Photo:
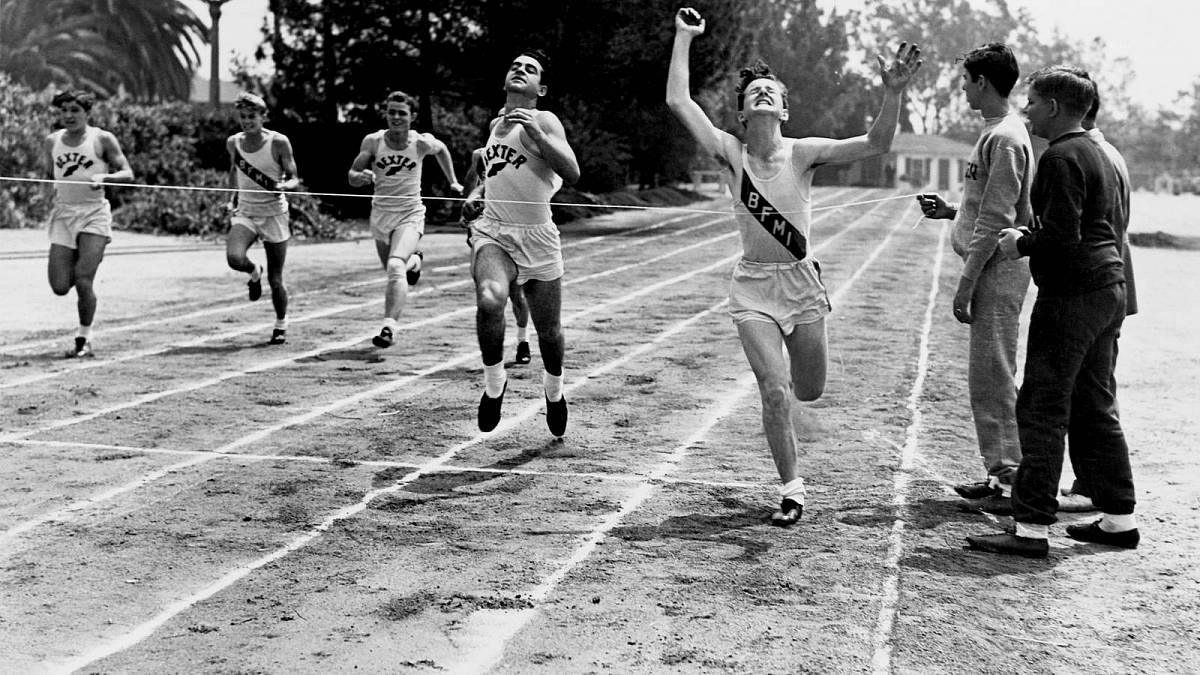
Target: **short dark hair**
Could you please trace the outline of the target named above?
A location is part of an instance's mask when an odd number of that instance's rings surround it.
[[[417,104],[414,98],[405,92],[398,90],[393,90],[387,94],[383,102],[383,107],[386,108],[387,104],[394,102],[408,105],[410,109],[415,109]]]
[[[1001,96],[1008,97],[1020,76],[1019,67],[1014,53],[1006,44],[998,42],[992,42],[980,46],[962,55],[963,66],[973,80],[981,76],[988,80]]]
[[[735,88],[737,109],[740,113],[744,104],[744,94],[746,89],[752,81],[759,79],[768,79],[774,81],[780,86],[784,108],[788,108],[787,86],[773,72],[768,64],[762,59],[758,57],[753,64],[740,70],[738,83]]]
[[[68,90],[57,93],[52,99],[51,104],[55,107],[61,107],[68,103],[73,102],[77,104],[86,111],[90,112],[96,101],[96,96],[90,92],[79,89]]]
[[[1096,85],[1085,70],[1061,65],[1044,68],[1030,75],[1027,79],[1031,90],[1044,98],[1053,99],[1062,107],[1073,113],[1085,116],[1098,100]]]
[[[546,52],[539,48],[530,48],[521,52],[518,56],[527,56],[537,60],[541,67],[542,71],[539,80],[542,85],[545,85],[547,80],[547,74],[550,69],[550,59]]]

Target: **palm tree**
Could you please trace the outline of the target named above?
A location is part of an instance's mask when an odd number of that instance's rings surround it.
[[[190,92],[192,75],[199,62],[199,45],[205,44],[207,31],[201,19],[180,0],[0,0],[0,71],[5,71],[16,81],[39,90],[49,85],[82,86],[110,96],[121,88],[138,100],[186,99]]]

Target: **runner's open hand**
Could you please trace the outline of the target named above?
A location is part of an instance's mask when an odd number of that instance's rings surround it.
[[[882,56],[876,56],[879,66],[884,86],[890,90],[897,93],[906,88],[922,64],[919,46],[915,44],[911,45],[902,41],[894,61],[891,66],[887,66]]]

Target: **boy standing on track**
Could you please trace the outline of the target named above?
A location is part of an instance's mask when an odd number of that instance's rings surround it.
[[[373,339],[374,346],[386,348],[393,344],[398,320],[405,306],[409,289],[419,280],[423,255],[417,248],[424,232],[426,208],[420,198],[423,162],[426,156],[434,155],[454,193],[461,194],[463,188],[457,181],[449,151],[443,142],[428,133],[420,133],[410,129],[415,101],[403,91],[393,91],[387,95],[383,103],[388,128],[365,136],[348,174],[348,181],[352,186],[375,185],[369,224],[379,258],[387,274],[383,327]]]
[[[971,154],[966,174],[962,205],[949,205],[936,193],[916,196],[926,218],[956,220],[951,244],[965,262],[953,303],[953,314],[960,323],[969,324],[968,389],[979,449],[987,475],[984,481],[953,486],[957,493],[988,512],[1006,515],[1011,512],[1011,488],[1022,455],[1016,420],[1016,374],[1020,314],[1031,277],[1025,260],[1012,260],[999,251],[999,234],[1002,229],[1028,226],[1031,221],[1030,191],[1035,163],[1030,138],[1020,114],[1010,108],[1009,95],[1020,74],[1017,61],[1011,49],[1000,43],[988,43],[965,54],[961,71],[962,90],[971,109],[979,111],[986,124]]]
[[[290,235],[288,219],[288,202],[283,192],[297,189],[300,183],[290,141],[286,136],[263,127],[267,107],[262,97],[242,92],[234,103],[242,131],[229,137],[226,144],[231,161],[230,185],[235,191],[229,206],[232,213],[231,225],[226,244],[226,255],[229,268],[249,274],[248,291],[250,301],[257,301],[261,296],[263,267],[247,258],[248,248],[261,237],[267,261],[266,269],[276,320],[268,345],[280,345],[286,342],[288,294],[282,277]]]
[[[93,282],[107,245],[111,242],[112,222],[111,208],[103,190],[104,183],[132,183],[133,173],[116,137],[111,133],[88,124],[95,97],[87,91],[60,92],[51,100],[63,128],[48,135],[44,142],[47,173],[55,183],[54,205],[48,223],[50,246],[48,261],[48,279],[53,292],[60,297],[76,289],[79,324],[73,347],[66,354],[67,358],[92,357],[91,330],[97,305]]]
[[[511,62],[504,83],[506,101],[503,114],[493,122],[483,155],[485,166],[482,184],[463,207],[472,215],[483,200],[483,214],[472,225],[473,269],[477,301],[477,333],[484,369],[484,391],[478,409],[478,429],[491,432],[498,424],[507,381],[503,359],[505,322],[504,313],[512,283],[522,285],[537,335],[544,369],[543,379],[547,425],[552,435],[560,438],[565,432],[568,416],[567,402],[562,394],[565,345],[561,325],[561,281],[564,271],[558,230],[551,218],[549,200],[564,182],[573,184],[580,176],[579,164],[556,114],[537,109],[539,98],[546,95],[545,76],[550,62],[540,49],[521,53]]]
[[[744,256],[734,269],[730,291],[730,311],[742,345],[760,387],[764,429],[781,481],[781,507],[771,518],[773,524],[786,527],[801,519],[805,498],[804,480],[799,476],[796,437],[791,421],[792,398],[811,402],[823,393],[826,376],[826,334],[824,316],[832,310],[815,261],[807,254],[811,210],[810,189],[814,168],[825,163],[847,162],[882,154],[890,148],[899,117],[902,92],[921,64],[917,46],[901,46],[890,68],[877,56],[885,92],[882,108],[868,134],[842,140],[823,138],[786,139],[781,134],[781,124],[788,119],[787,89],[761,60],[742,72],[737,92],[738,117],[745,128],[745,142],[715,127],[690,95],[689,53],[692,40],[705,31],[705,22],[696,10],[684,7],[675,15],[676,30],[667,83],[667,104],[704,150],[722,165],[733,199],[733,210],[741,235]]]
[[[1083,541],[1136,549],[1140,539],[1134,514],[1136,498],[1128,450],[1117,412],[1113,382],[1114,346],[1126,312],[1125,280],[1118,232],[1117,174],[1112,162],[1082,128],[1082,120],[1093,103],[1095,88],[1090,79],[1073,69],[1054,67],[1032,74],[1025,112],[1033,133],[1051,142],[1039,161],[1032,192],[1034,226],[1026,230],[1004,229],[999,246],[1012,259],[1027,255],[1038,292],[1031,318],[1024,375],[1016,407],[1023,455],[1013,488],[1012,509],[1016,532],[967,537],[968,547],[990,552],[1028,557],[1048,556],[1048,527],[1056,521],[1057,500],[1068,426],[1078,424],[1089,430],[1086,443],[1077,448],[1077,466],[1085,467],[1086,483],[1104,517],[1094,523],[1067,526],[1067,536]]]
[[[531,363],[531,354],[527,336],[529,312],[522,288],[514,279],[509,288],[509,298],[517,328],[517,344],[514,361],[518,365],[525,365]],[[472,152],[470,168],[464,179],[464,189],[467,194],[472,193],[481,183],[486,168],[483,158],[484,148],[478,148]],[[471,228],[474,221],[480,215],[482,204],[477,201],[473,203],[479,206],[472,216],[465,207],[462,216],[463,220],[462,224],[467,230],[467,246],[472,246]]]

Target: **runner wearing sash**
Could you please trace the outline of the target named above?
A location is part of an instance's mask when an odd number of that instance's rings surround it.
[[[97,306],[93,282],[112,232],[112,212],[103,189],[104,184],[133,182],[133,172],[113,133],[89,125],[89,115],[96,98],[88,92],[78,90],[59,93],[51,100],[63,128],[48,135],[43,142],[48,176],[54,180],[54,205],[49,218],[48,229],[50,244],[48,263],[48,278],[53,292],[61,297],[75,288],[79,323],[73,347],[65,353],[69,359],[94,356],[91,340],[91,331]]]
[[[267,109],[263,98],[243,92],[234,102],[242,132],[229,137],[226,143],[231,162],[230,185],[235,191],[228,208],[232,211],[230,232],[227,237],[226,254],[229,267],[249,275],[248,288],[249,300],[254,301],[261,297],[263,267],[249,259],[247,252],[256,240],[262,239],[267,261],[266,271],[276,318],[269,344],[278,345],[286,342],[288,296],[283,280],[283,272],[290,235],[288,220],[288,202],[282,192],[295,190],[300,183],[290,141],[282,134],[265,129],[263,125]]]
[[[889,151],[899,117],[901,94],[920,65],[918,46],[902,44],[890,66],[877,56],[885,92],[883,105],[868,134],[842,140],[816,137],[793,139],[782,137],[781,124],[788,119],[787,89],[761,60],[741,72],[737,93],[738,119],[744,127],[745,144],[730,133],[716,129],[690,93],[689,53],[692,40],[705,31],[705,22],[695,9],[683,8],[675,15],[676,30],[667,83],[667,104],[705,151],[722,165],[730,188],[734,214],[741,236],[744,255],[733,271],[730,289],[730,311],[744,351],[757,380],[762,401],[764,431],[781,480],[781,508],[770,517],[773,524],[786,527],[800,519],[805,501],[804,481],[799,474],[796,437],[792,422],[793,400],[812,401],[823,395],[826,376],[826,331],[824,317],[831,309],[816,263],[810,256],[809,229],[811,214],[810,188],[814,170],[822,164],[855,161]]]
[[[370,217],[370,228],[379,258],[387,274],[384,319],[380,332],[373,338],[373,344],[383,349],[394,343],[397,323],[406,303],[409,289],[419,280],[423,254],[417,249],[425,228],[425,207],[420,196],[424,158],[430,155],[435,157],[453,192],[460,195],[463,189],[456,178],[449,150],[444,143],[428,133],[419,133],[410,128],[416,101],[403,91],[393,91],[386,96],[382,105],[388,128],[364,136],[348,174],[348,182],[355,187],[372,184],[374,193]]]

